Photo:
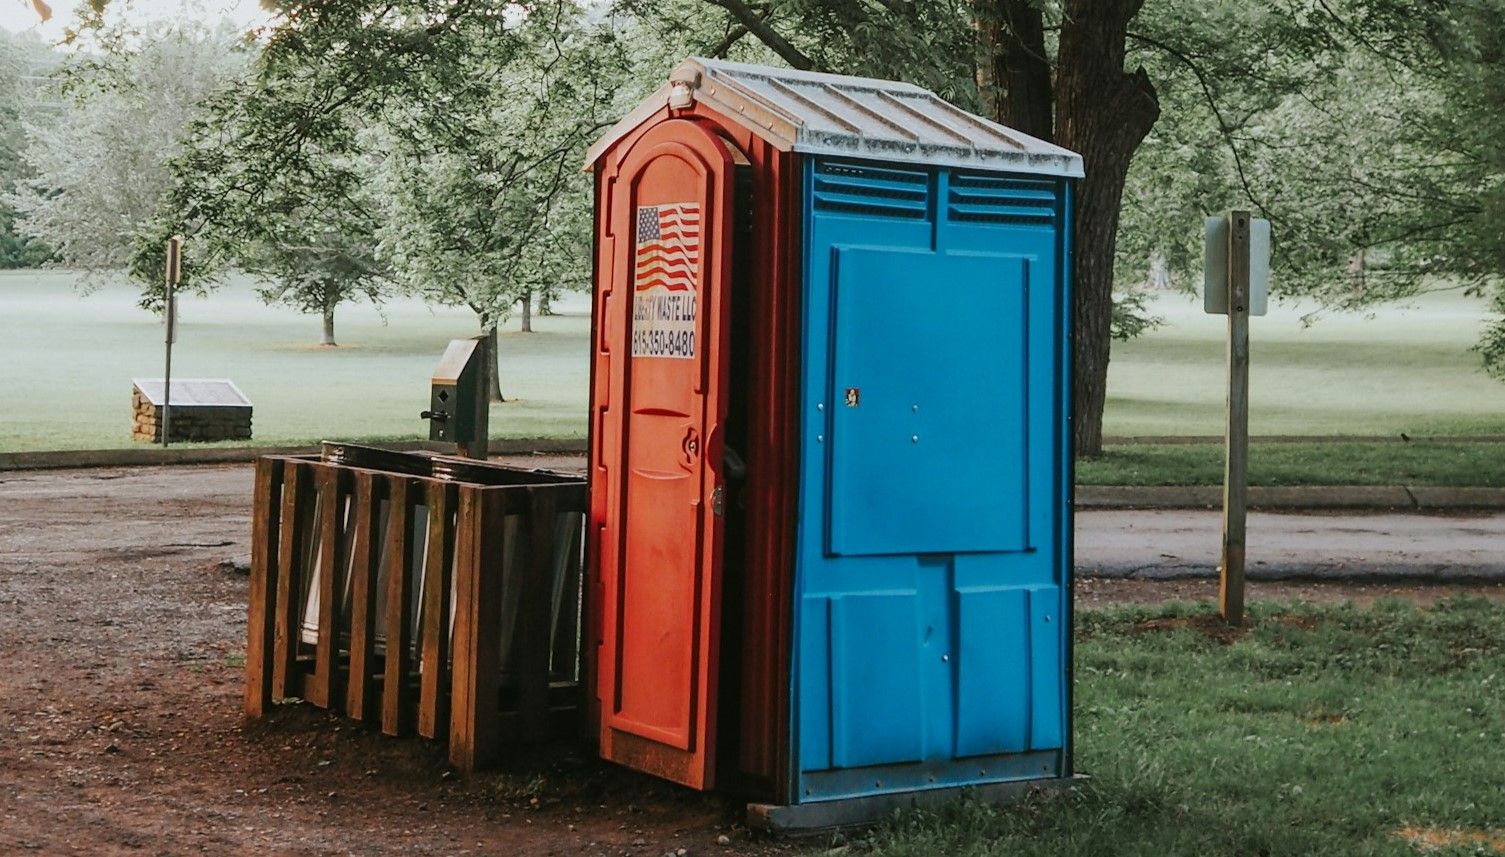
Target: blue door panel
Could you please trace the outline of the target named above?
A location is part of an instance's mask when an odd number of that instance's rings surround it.
[[[830,483],[828,552],[843,555],[900,554],[1021,550],[1027,547],[1025,458],[1027,259],[1015,256],[838,247],[833,265],[834,304]],[[972,372],[978,354],[987,354],[991,366]]]
[[[1065,181],[814,158],[807,161],[799,519],[796,552],[793,716],[799,801],[1046,776],[1063,771],[1065,748],[1069,497],[1066,422]]]
[[[991,589],[966,589],[957,591],[958,648],[957,669],[957,716],[955,756],[961,757],[1024,751],[1029,746],[1031,689],[1029,647],[1031,634],[1028,590],[1018,587]]]
[[[832,767],[845,768],[918,761],[923,757],[925,696],[916,692],[920,684],[919,666],[918,599],[914,591],[844,595],[831,599]]]

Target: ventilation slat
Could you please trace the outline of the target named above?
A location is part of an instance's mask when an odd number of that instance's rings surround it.
[[[953,174],[949,177],[948,218],[959,222],[1040,226],[1054,225],[1057,218],[1058,191],[1053,182],[972,174]]]
[[[929,217],[931,180],[927,173],[829,161],[817,164],[813,192],[814,209],[818,211],[907,219],[923,219]]]
[[[1054,212],[1049,209],[1022,206],[1000,205],[970,205],[954,203],[949,207],[953,218],[966,219],[976,219],[997,216],[1044,222],[1048,222],[1054,219]]]
[[[1056,201],[1056,193],[1049,191],[1009,191],[986,189],[960,188],[952,187],[951,198],[958,201],[986,203],[995,200],[1010,200],[1017,204],[1035,204],[1043,206],[1053,206]]]
[[[925,217],[928,210],[926,206],[899,206],[888,204],[885,200],[867,199],[854,199],[850,197],[821,194],[814,194],[815,210],[905,218],[910,219],[921,219]]]

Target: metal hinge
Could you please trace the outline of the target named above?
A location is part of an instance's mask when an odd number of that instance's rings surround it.
[[[718,517],[724,516],[725,500],[725,494],[724,487],[719,485],[713,489],[711,497],[711,505],[713,514]]]

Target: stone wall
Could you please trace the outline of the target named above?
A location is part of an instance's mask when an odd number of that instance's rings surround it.
[[[171,441],[199,441],[242,440],[251,438],[252,407],[234,406],[184,406],[175,405],[172,409]],[[138,389],[133,388],[133,414],[132,437],[136,441],[159,443],[161,439],[162,407],[151,403]]]

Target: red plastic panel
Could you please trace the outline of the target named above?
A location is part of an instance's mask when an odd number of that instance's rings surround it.
[[[602,756],[701,789],[713,785],[720,622],[721,521],[715,501],[723,485],[721,427],[725,417],[728,360],[726,291],[729,280],[733,162],[716,135],[692,121],[671,119],[657,123],[608,157],[597,185],[604,208],[598,245],[593,447],[593,521],[600,586],[598,680]]]

